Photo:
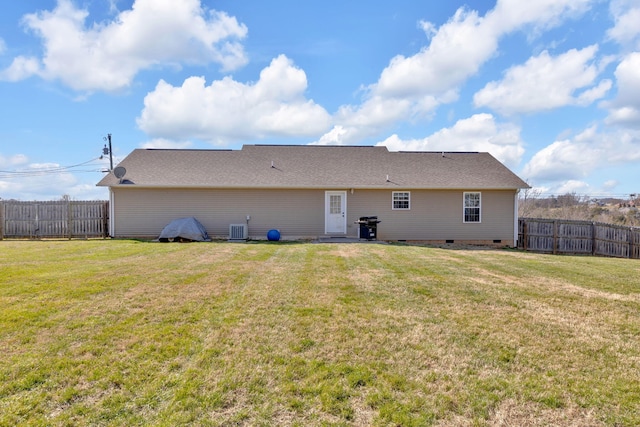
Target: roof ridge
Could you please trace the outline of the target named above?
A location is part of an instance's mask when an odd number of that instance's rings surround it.
[[[413,151],[406,151],[400,150],[402,151],[397,151],[398,153],[419,154],[439,154],[443,153],[448,154],[483,154],[488,152],[470,151],[419,151],[421,150]]]
[[[240,150],[226,149],[212,149],[180,148],[139,148],[139,150],[148,151],[181,151],[179,152],[188,151],[208,151],[206,152],[214,151],[219,152],[217,151],[224,152],[234,151],[238,151]]]
[[[321,145],[299,144],[243,144],[243,148],[246,147],[294,147],[317,148],[387,148],[386,146],[366,145]]]

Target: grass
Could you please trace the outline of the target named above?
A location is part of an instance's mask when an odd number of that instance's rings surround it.
[[[133,425],[173,426],[177,425],[406,426],[539,426],[551,425],[608,426],[640,426],[640,263],[636,260],[541,255],[508,250],[455,250],[403,245],[252,243],[163,244],[135,241],[2,241],[0,247],[0,426]]]

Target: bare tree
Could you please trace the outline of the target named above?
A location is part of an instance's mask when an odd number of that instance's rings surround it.
[[[518,215],[521,217],[531,217],[535,209],[541,193],[540,190],[531,187],[525,189],[521,191],[519,195],[518,208]]]

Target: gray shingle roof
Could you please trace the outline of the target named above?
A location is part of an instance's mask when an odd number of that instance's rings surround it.
[[[436,152],[389,152],[386,147],[359,146],[257,145],[244,145],[241,150],[196,150],[136,149],[119,164],[127,171],[122,183],[110,173],[99,182],[97,186],[137,185],[141,187],[244,188],[312,188],[335,189],[354,188],[444,189],[508,189],[527,188],[528,185],[488,153]]]

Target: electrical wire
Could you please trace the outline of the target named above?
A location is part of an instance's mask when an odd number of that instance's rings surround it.
[[[61,166],[42,168],[37,168],[11,171],[7,170],[0,170],[0,179],[6,179],[23,178],[53,175],[68,173],[87,172],[101,172],[101,169],[74,169],[80,167],[89,165],[94,162],[101,160],[101,157],[97,157],[84,162],[68,166]]]
[[[520,199],[545,199],[569,197],[573,197],[578,200],[582,200],[589,199],[593,200],[598,199],[627,199],[632,196],[637,198],[640,194],[640,191],[636,192],[624,193],[583,193],[567,192],[563,193],[543,192],[533,192],[525,196],[522,191],[519,195]]]

